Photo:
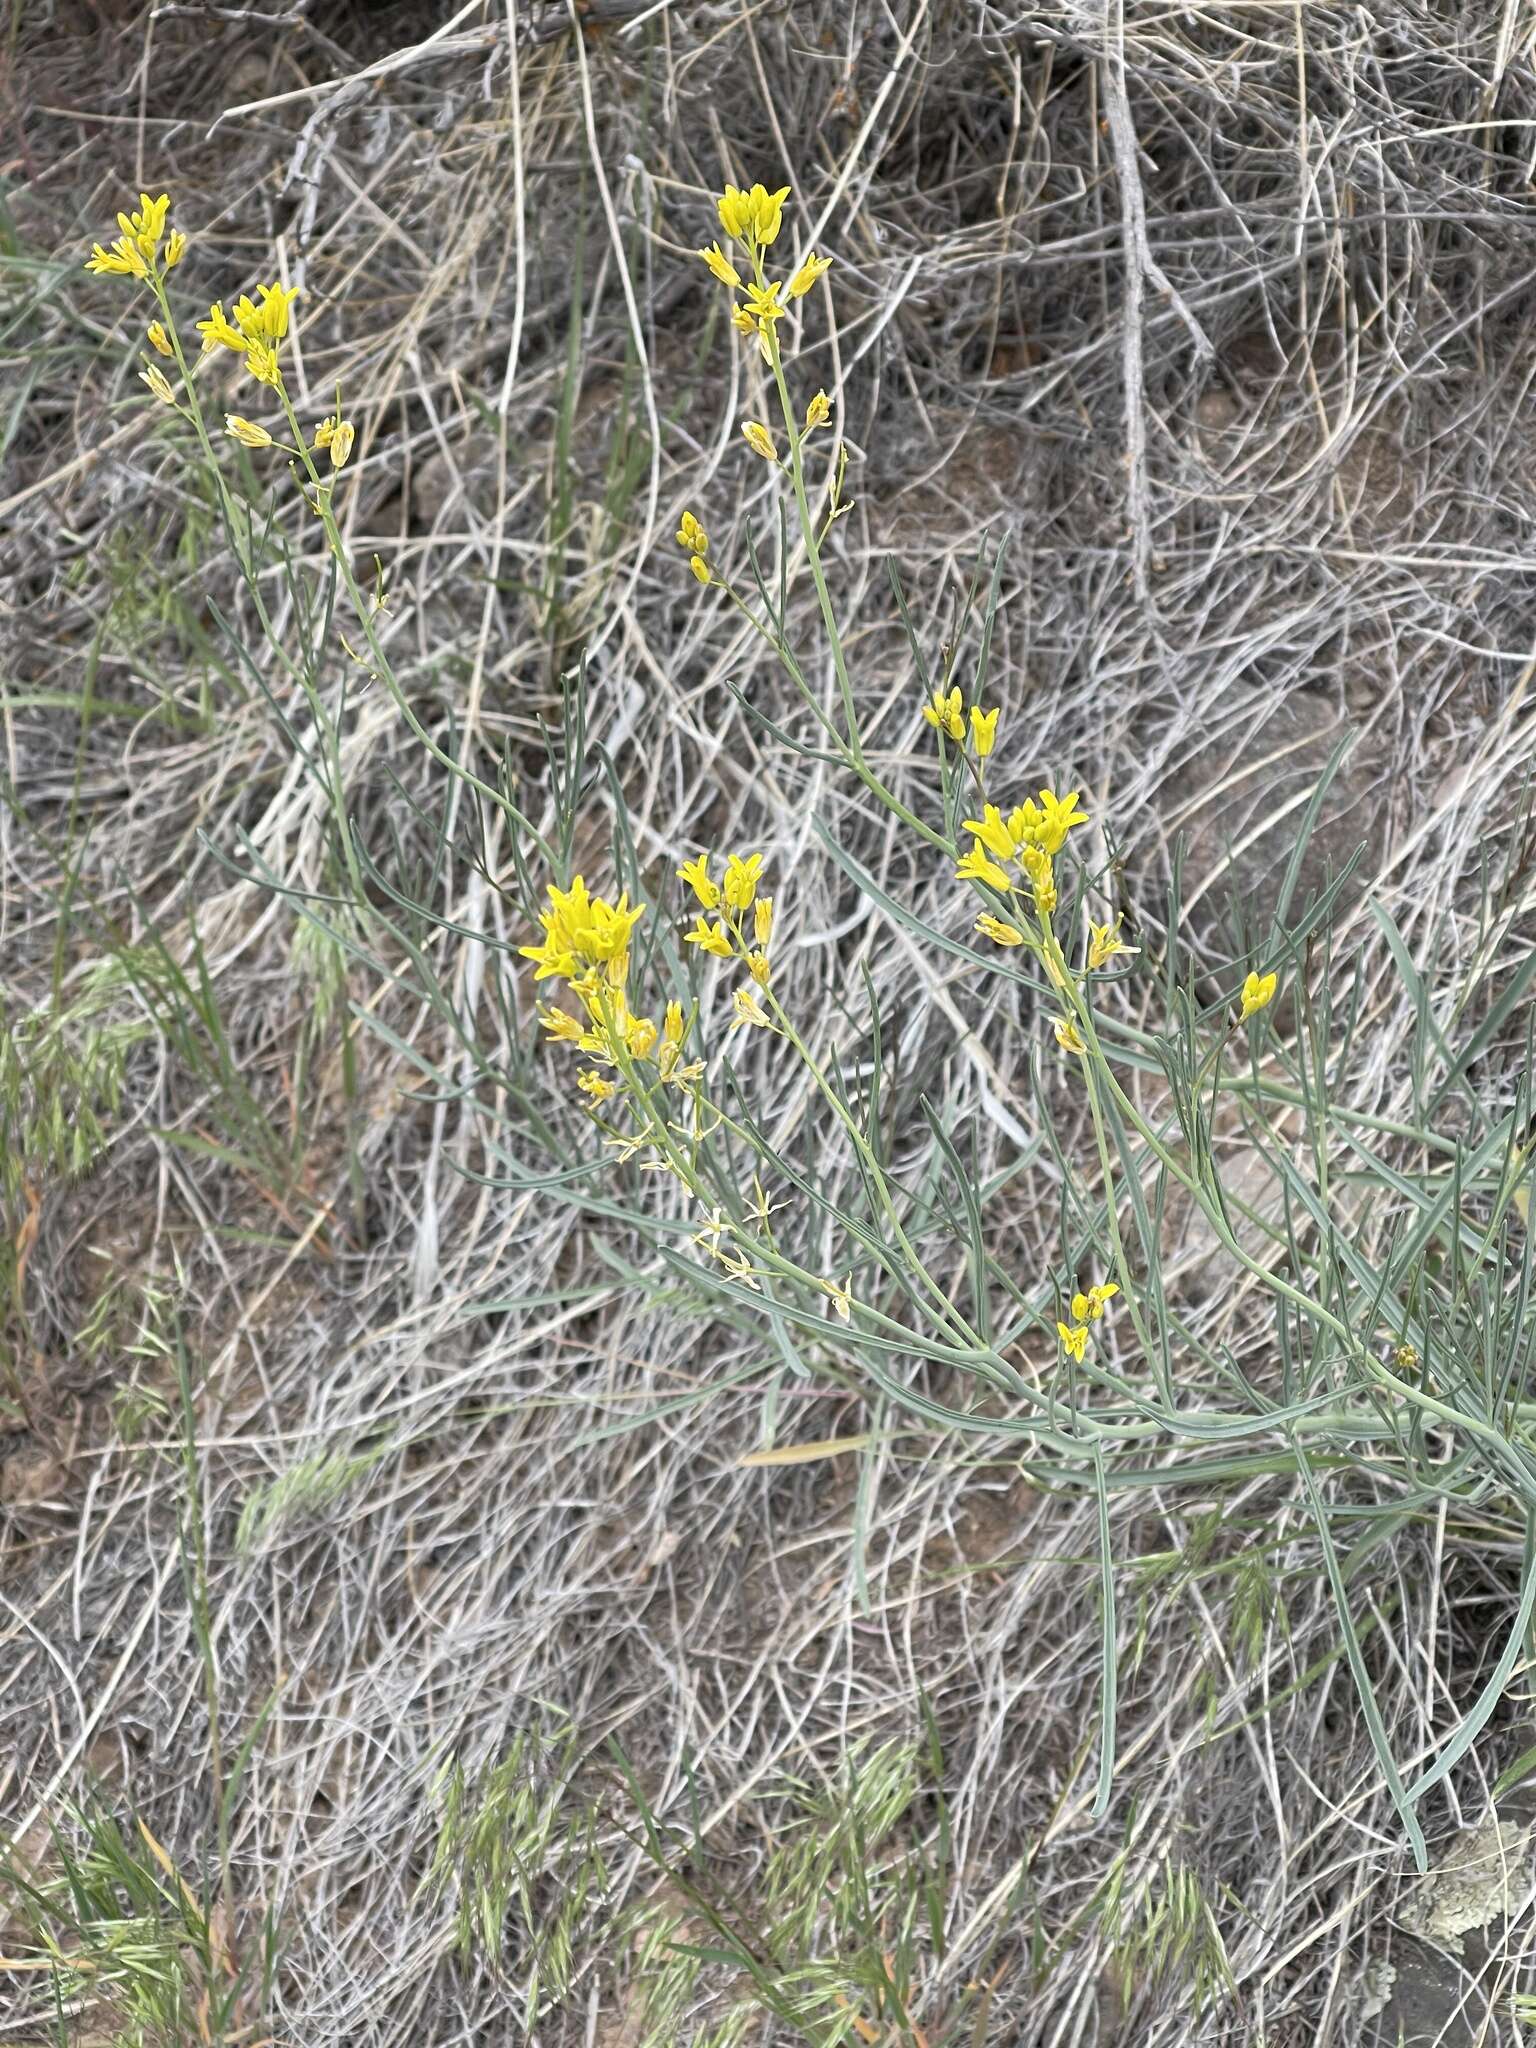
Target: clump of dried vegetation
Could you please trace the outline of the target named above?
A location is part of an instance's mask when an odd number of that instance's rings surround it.
[[[11,0],[5,49],[3,648],[0,1258],[0,2018],[29,2043],[546,2043],[1515,2041],[1526,2021],[1536,1465],[1530,1392],[1531,526],[1536,17],[1486,8],[1013,9],[982,0],[198,6]],[[309,453],[198,435],[140,383],[152,305],[81,265],[120,207],[169,189],[189,245],[166,283],[182,330],[266,277],[297,293],[280,369]],[[624,974],[575,990],[596,1087],[540,1038],[528,947],[575,877],[646,908]],[[722,232],[717,193],[791,183],[774,260],[835,259],[762,356],[695,250]],[[969,897],[954,871],[967,815],[1076,787],[1091,821],[1007,896]],[[733,966],[686,947],[679,865],[703,851],[760,850]],[[196,365],[201,414],[265,417],[246,348]],[[773,409],[779,376],[836,401],[805,449]],[[665,1046],[706,1066],[675,1126],[655,1116]],[[1137,949],[1082,974],[1089,924]]]

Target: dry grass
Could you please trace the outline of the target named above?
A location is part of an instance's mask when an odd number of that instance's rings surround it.
[[[303,692],[230,651],[257,638],[213,513],[135,392],[137,331],[78,263],[130,187],[174,191],[197,295],[228,297],[271,263],[304,293],[294,377],[318,418],[340,378],[361,426],[345,526],[359,566],[383,565],[389,654],[433,738],[551,815],[542,732],[584,654],[599,865],[621,791],[645,877],[728,837],[762,845],[793,909],[792,1003],[860,1056],[850,994],[866,971],[889,1024],[913,1154],[924,1095],[991,1174],[1022,1157],[1007,1242],[1024,1276],[1055,1261],[1062,1199],[1030,1072],[1042,1022],[1023,990],[992,1000],[851,891],[813,819],[900,901],[961,929],[947,876],[763,728],[788,709],[783,679],[680,571],[671,531],[690,504],[737,560],[773,514],[736,433],[756,387],[692,254],[723,177],[794,178],[793,240],[837,256],[831,334],[814,346],[855,459],[836,566],[866,732],[903,788],[925,759],[884,563],[895,556],[927,646],[945,637],[988,533],[1010,541],[992,667],[1021,777],[1083,782],[1149,954],[1162,947],[1179,834],[1185,933],[1208,966],[1228,957],[1219,914],[1262,925],[1307,797],[1344,739],[1305,879],[1366,849],[1335,943],[1360,991],[1345,1089],[1356,1110],[1411,1123],[1446,1031],[1488,1018],[1532,944],[1524,791],[1536,738],[1531,557],[1534,19],[1495,9],[1014,10],[979,0],[732,5],[134,7],[12,1],[5,245],[3,997],[24,1070],[9,1117],[0,1520],[0,1812],[40,1885],[89,1840],[101,1866],[50,1907],[17,1892],[0,1953],[34,1963],[40,1914],[77,1961],[113,1897],[190,1996],[168,2013],[132,2007],[103,1972],[0,1974],[0,2039],[452,2043],[503,2038],[528,2021],[528,1933],[461,1951],[456,1894],[429,1887],[448,1760],[476,1774],[567,1719],[604,1880],[535,2038],[634,2048],[646,2037],[644,1909],[719,1944],[692,1886],[752,1938],[771,1920],[776,1836],[867,1745],[940,1743],[881,1852],[901,1872],[936,1838],[936,1777],[952,1849],[896,2041],[1345,2043],[1377,2039],[1361,1985],[1388,1956],[1429,1976],[1384,2022],[1427,2042],[1461,1980],[1396,1927],[1410,1868],[1359,1717],[1312,1526],[1293,1475],[1116,1494],[1122,1681],[1112,1808],[1091,1817],[1099,1666],[1095,1504],[1022,1471],[1009,1435],[928,1430],[847,1372],[792,1378],[758,1328],[628,1284],[639,1235],[521,1185],[538,1152],[486,1119],[486,1090],[397,956],[387,976],[317,937],[252,871],[325,898],[337,872],[328,790],[295,757]],[[392,705],[302,619],[276,566],[264,599],[344,733],[340,765],[359,844],[459,929],[416,935],[515,1096],[532,1034],[488,1000],[483,941],[525,937],[514,849],[439,785]],[[1365,1478],[1351,1578],[1374,1680],[1404,1769],[1423,1761],[1499,1656],[1522,1579],[1523,1515],[1509,1497],[1409,1502]],[[1194,1329],[1252,1368],[1271,1336],[1186,1218],[1168,1219],[1167,1277]],[[1531,1743],[1520,1682],[1425,1820],[1443,1844]],[[1515,2040],[1529,1885],[1487,1961],[1494,2005],[1442,2039]],[[1489,1030],[1461,1079],[1483,1106],[1517,1102],[1526,1031],[1520,1006]],[[752,1073],[765,1126],[790,1149],[814,1108],[762,1051]],[[665,2039],[703,2040],[741,1975],[719,1969]],[[116,1863],[75,1806],[127,1816]],[[1422,981],[1408,986],[1371,904],[1387,911]],[[683,1843],[661,1877],[641,1810]]]

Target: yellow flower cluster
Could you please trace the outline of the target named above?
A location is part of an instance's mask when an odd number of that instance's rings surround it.
[[[923,708],[923,717],[928,724],[958,745],[964,745],[968,732],[979,760],[988,759],[994,750],[999,710],[996,706],[988,712],[975,705],[970,708],[968,720],[962,691],[957,685],[947,691],[938,687]]]
[[[233,307],[233,320],[225,315],[222,301],[211,304],[208,318],[195,324],[202,337],[204,355],[220,345],[244,356],[247,369],[257,381],[275,389],[282,383],[277,351],[289,332],[291,303],[299,295],[298,288],[266,283],[258,286],[259,304],[244,293]]]
[[[689,554],[691,571],[700,583],[707,586],[713,578],[707,559],[709,543],[707,533],[692,512],[684,511],[676,537],[678,545]]]
[[[717,214],[726,238],[742,246],[751,275],[745,278],[718,241],[697,251],[715,278],[733,293],[743,293],[745,302],[733,305],[732,322],[745,336],[756,337],[766,360],[772,360],[773,328],[789,308],[781,293],[794,300],[804,297],[831,266],[831,259],[809,252],[788,280],[767,277],[763,253],[774,243],[780,231],[783,204],[791,189],[786,186],[771,194],[758,183],[745,192],[728,184],[717,202]]]
[[[1079,1292],[1074,1294],[1070,1307],[1071,1322],[1058,1321],[1057,1327],[1064,1349],[1069,1356],[1081,1362],[1085,1357],[1091,1323],[1102,1319],[1108,1302],[1120,1291],[1115,1283],[1102,1283],[1089,1289],[1087,1293]]]
[[[771,977],[770,950],[775,912],[772,897],[758,893],[764,856],[757,852],[746,856],[729,855],[719,880],[711,872],[711,856],[703,853],[677,870],[680,879],[688,883],[701,909],[684,940],[716,958],[743,960],[753,983],[766,989]],[[751,984],[735,991],[733,1002],[736,1023],[769,1027],[771,1020]]]
[[[152,199],[148,193],[140,193],[140,207],[132,213],[118,212],[117,221],[121,234],[107,249],[97,242],[84,267],[95,275],[124,275],[144,283],[160,274],[162,242],[164,243],[163,270],[167,272],[181,261],[187,246],[186,237],[177,230],[165,235],[170,198],[166,193]]]
[[[973,834],[977,843],[960,858],[956,873],[961,880],[977,879],[1006,894],[1019,891],[1019,881],[1002,863],[1011,862],[1024,870],[1037,914],[1046,918],[1057,906],[1053,861],[1065,844],[1069,830],[1089,821],[1077,806],[1078,792],[1074,790],[1061,799],[1045,787],[1037,805],[1032,798],[1005,817],[996,805],[985,804],[981,818],[963,820],[963,829]],[[977,927],[1003,945],[1024,943],[1018,927],[991,917]]]
[[[645,905],[629,906],[626,890],[615,904],[592,894],[579,874],[566,891],[550,885],[547,910],[539,915],[544,940],[518,950],[535,964],[535,982],[554,977],[565,982],[585,1013],[584,1019],[551,1004],[540,1015],[551,1041],[570,1044],[597,1063],[579,1072],[576,1085],[595,1105],[615,1097],[621,1085],[601,1070],[618,1068],[623,1062],[654,1063],[661,1078],[679,1082],[694,1078],[701,1069],[679,1064],[688,1029],[679,1003],[668,1003],[661,1026],[631,1009],[627,989],[631,935],[645,912]]]

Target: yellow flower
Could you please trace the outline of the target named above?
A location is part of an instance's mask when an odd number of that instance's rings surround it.
[[[275,388],[281,382],[281,374],[275,349],[265,342],[251,340],[246,349],[247,367],[254,378],[259,382]]]
[[[700,248],[697,253],[705,262],[716,279],[730,288],[739,288],[742,281],[738,272],[716,243],[704,248]]]
[[[157,321],[150,324],[147,330],[147,339],[159,355],[169,358],[174,353],[166,331],[162,323]]]
[[[708,954],[721,958],[731,958],[733,949],[723,922],[717,920],[711,925],[701,916],[696,916],[694,929],[685,935],[685,942],[697,945]]]
[[[691,511],[685,511],[682,515],[679,529],[676,536],[678,545],[689,553],[704,556],[708,553],[708,538],[705,530]]]
[[[1081,1037],[1073,1020],[1060,1018],[1052,1020],[1055,1038],[1062,1049],[1075,1054],[1084,1054],[1087,1050],[1086,1044]]]
[[[749,191],[742,191],[728,184],[716,204],[721,224],[727,235],[765,248],[776,239],[780,226],[783,201],[788,197],[790,188],[785,187],[770,195],[761,184],[754,184]]]
[[[762,284],[751,282],[746,287],[749,315],[758,322],[760,331],[783,316],[786,308],[779,303],[780,280],[769,280]]]
[[[954,741],[963,742],[966,732],[963,698],[960,688],[956,686],[946,694],[941,688],[935,690],[929,703],[923,707],[923,718],[933,727],[947,732]]]
[[[641,1017],[630,1020],[625,1031],[625,1045],[632,1058],[639,1059],[648,1058],[656,1044],[658,1035],[654,1021]]]
[[[1113,924],[1097,925],[1090,922],[1091,939],[1087,963],[1092,972],[1102,967],[1113,957],[1123,954],[1129,956],[1136,954],[1139,949],[1127,946],[1118,936],[1121,918],[1117,917]]]
[[[969,819],[962,821],[964,829],[974,834],[985,849],[1002,860],[1012,858],[1016,849],[1014,839],[996,806],[988,804],[983,807],[983,817],[979,820]]]
[[[732,308],[731,321],[738,331],[747,336],[755,338],[758,334],[758,325],[744,307],[738,305]]]
[[[340,470],[348,461],[354,443],[355,431],[351,421],[342,420],[337,425],[328,447],[333,469]]]
[[[831,267],[832,259],[828,257],[817,257],[812,251],[808,253],[790,280],[788,287],[791,297],[800,298],[807,294],[818,280]]]
[[[978,706],[972,706],[970,712],[972,738],[978,758],[983,759],[990,757],[994,747],[999,710],[996,706],[990,712],[983,712]]]
[[[603,1076],[594,1069],[585,1069],[577,1076],[577,1087],[596,1102],[601,1102],[612,1098],[617,1092],[616,1084]]]
[[[1008,873],[996,863],[978,846],[970,850],[962,856],[957,865],[957,878],[962,880],[975,879],[981,880],[1001,891],[1008,891],[1013,886]]]
[[[145,258],[132,237],[124,236],[113,243],[110,249],[105,249],[98,243],[93,245],[93,251],[85,266],[91,273],[126,275],[140,280],[147,278],[149,271]]]
[[[1008,818],[1008,830],[1014,845],[1018,849],[1038,843],[1041,829],[1041,814],[1031,799],[1022,805],[1015,807]]]
[[[1419,1354],[1415,1346],[1405,1341],[1398,1344],[1393,1351],[1393,1363],[1396,1370],[1402,1374],[1411,1371],[1419,1363]]]
[[[778,458],[776,446],[770,433],[764,425],[754,421],[743,422],[741,431],[751,449],[765,460],[777,462]]]
[[[237,415],[225,414],[225,431],[227,436],[234,438],[248,449],[260,449],[272,446],[274,436],[264,427]]]
[[[1057,900],[1051,857],[1038,846],[1024,845],[1019,856],[1031,880],[1036,908],[1043,915],[1048,915],[1056,908]]]
[[[770,943],[773,923],[773,898],[764,896],[758,898],[754,906],[754,934],[757,944],[761,947],[765,947]]]
[[[734,1014],[733,1028],[739,1025],[766,1027],[771,1026],[771,1019],[751,989],[739,987],[733,991],[732,1001]]]
[[[1080,1362],[1084,1360],[1089,1332],[1084,1325],[1070,1326],[1059,1320],[1057,1326],[1063,1347],[1069,1356]]]
[[[735,855],[729,856],[723,887],[724,902],[730,910],[744,911],[753,904],[764,856],[760,853],[754,853],[744,859]]]
[[[551,1042],[558,1042],[580,1044],[585,1036],[584,1028],[580,1020],[555,1006],[549,1006],[540,1012],[540,1020],[547,1032]]]
[[[130,214],[118,212],[117,222],[125,241],[133,241],[146,259],[152,260],[158,252],[160,242],[164,234],[170,198],[164,193],[156,200],[141,191],[140,209]]]
[[[708,874],[709,855],[702,854],[677,870],[678,877],[689,884],[698,900],[705,909],[713,910],[718,907],[721,900],[720,886]]]
[[[808,433],[829,422],[832,408],[830,399],[824,390],[819,390],[808,404],[805,417],[805,432]]]
[[[225,317],[222,302],[214,302],[210,307],[208,320],[196,322],[196,329],[203,337],[204,352],[218,344],[239,352],[244,352],[248,345],[246,336]]]
[[[831,1299],[836,1314],[846,1323],[851,1317],[851,1289],[852,1273],[842,1282],[824,1281],[820,1284]]]
[[[631,934],[645,912],[644,904],[629,908],[626,890],[615,905],[590,895],[582,877],[577,875],[566,892],[551,884],[548,890],[549,908],[538,917],[545,936],[539,945],[519,948],[520,955],[536,962],[535,981],[555,975],[576,982],[594,967],[606,967],[615,986],[622,982]]]
[[[681,1005],[676,1001],[670,1001],[666,1007],[664,1016],[663,1033],[664,1043],[675,1048],[681,1044],[685,1036],[686,1026]]]
[[[1041,807],[1041,821],[1039,826],[1040,844],[1049,855],[1059,852],[1071,827],[1088,822],[1087,815],[1077,810],[1078,791],[1072,791],[1059,800],[1050,789],[1042,789],[1040,793]]]
[[[1241,993],[1242,1016],[1245,1020],[1268,1005],[1277,990],[1277,974],[1273,972],[1261,977],[1251,970],[1245,980]]]
[[[708,563],[703,556],[695,554],[689,558],[689,568],[699,583],[707,585],[713,580]]]
[[[254,304],[248,295],[243,295],[234,306],[235,320],[248,341],[265,341],[275,345],[287,336],[289,325],[289,310],[292,302],[299,294],[299,287],[286,288],[278,284],[263,284],[258,286],[261,301],[260,305]]]
[[[747,965],[752,978],[761,986],[768,987],[771,977],[771,964],[767,951],[757,950],[748,955]]]
[[[989,914],[984,914],[977,919],[975,929],[1002,947],[1016,947],[1024,944],[1024,934],[1017,926]]]
[[[168,405],[175,405],[175,396],[172,388],[164,374],[157,365],[151,364],[141,372],[141,377],[155,397],[162,403]]]
[[[1074,1321],[1081,1323],[1101,1319],[1108,1301],[1120,1291],[1118,1285],[1111,1283],[1104,1283],[1091,1288],[1086,1294],[1079,1292],[1074,1295],[1071,1310]]]
[[[177,229],[171,233],[167,242],[165,254],[165,266],[167,270],[175,268],[181,261],[188,247],[186,235]]]

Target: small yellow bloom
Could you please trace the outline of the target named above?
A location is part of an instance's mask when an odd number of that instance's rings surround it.
[[[732,308],[731,321],[739,332],[749,337],[758,337],[758,324],[744,307],[737,305]]]
[[[761,986],[767,988],[771,978],[771,965],[768,953],[763,950],[756,950],[748,955],[747,965],[752,978]]]
[[[775,443],[768,429],[760,423],[753,421],[743,422],[741,431],[748,444],[756,454],[771,462],[777,462],[778,456]]]
[[[1087,815],[1077,809],[1078,791],[1072,790],[1063,798],[1058,799],[1051,790],[1040,790],[1041,820],[1039,827],[1039,843],[1047,854],[1058,853],[1065,842],[1069,828],[1088,822]]]
[[[835,1312],[845,1323],[851,1319],[851,1289],[852,1273],[842,1282],[824,1281],[820,1284],[831,1299]]]
[[[978,879],[1001,891],[1008,891],[1013,885],[1010,876],[980,848],[976,847],[965,853],[957,864],[957,878],[963,880]]]
[[[697,253],[709,268],[716,279],[728,287],[735,289],[741,287],[742,279],[735,268],[716,243],[699,249]]]
[[[328,449],[335,435],[339,423],[336,416],[328,416],[316,425],[313,437],[313,446],[318,449]]]
[[[594,1069],[585,1069],[577,1076],[577,1087],[596,1102],[602,1102],[611,1099],[617,1092],[616,1084],[606,1078]]]
[[[125,240],[133,241],[145,257],[153,260],[164,233],[170,198],[164,193],[156,200],[141,191],[140,209],[130,214],[118,212],[117,222]]]
[[[629,1021],[624,1034],[626,1049],[632,1058],[644,1059],[649,1057],[656,1044],[658,1035],[654,1021],[640,1016]]]
[[[764,857],[760,852],[744,858],[735,855],[729,856],[723,887],[724,901],[729,910],[744,911],[753,904]]]
[[[831,416],[832,404],[825,390],[818,390],[809,403],[806,411],[804,431],[808,433],[828,423]]]
[[[1016,947],[1024,944],[1024,934],[1016,925],[989,914],[984,914],[977,919],[975,929],[1002,947]]]
[[[1127,946],[1118,936],[1121,918],[1117,917],[1113,924],[1097,925],[1090,922],[1091,938],[1087,963],[1091,971],[1099,970],[1111,959],[1119,955],[1132,956],[1140,950]]]
[[[555,1006],[549,1006],[540,1012],[540,1020],[547,1032],[551,1042],[581,1044],[586,1036],[581,1021]]]
[[[663,1038],[665,1043],[675,1048],[681,1044],[685,1036],[686,1027],[681,1004],[676,1001],[670,1001],[666,1007],[663,1028]]]
[[[1055,1038],[1063,1050],[1076,1054],[1085,1054],[1087,1050],[1086,1045],[1078,1031],[1074,1021],[1068,1018],[1053,1019],[1053,1027]]]
[[[719,906],[721,899],[720,886],[708,875],[709,855],[702,854],[677,870],[678,878],[689,884],[698,900],[705,909],[712,910]]]
[[[227,436],[235,439],[245,447],[254,450],[270,447],[273,442],[273,436],[266,428],[240,416],[225,414],[225,431]]]
[[[781,318],[787,309],[779,303],[780,280],[769,280],[762,284],[751,282],[746,287],[749,315],[758,322],[760,328]]]
[[[762,896],[758,898],[754,906],[754,934],[757,944],[761,947],[766,947],[770,943],[773,923],[773,901],[771,897]]]
[[[169,358],[174,353],[166,331],[162,323],[155,321],[147,328],[147,339],[159,355]]]
[[[169,382],[157,365],[151,364],[141,372],[141,378],[155,397],[162,403],[168,405],[175,405],[175,395]]]
[[[678,545],[691,554],[707,556],[709,543],[706,531],[691,511],[684,511],[676,537]]]
[[[698,582],[703,585],[711,584],[712,576],[708,563],[702,555],[695,554],[689,558],[689,566],[692,573]]]
[[[204,352],[220,344],[237,352],[244,352],[248,345],[246,336],[226,318],[221,302],[214,302],[210,307],[208,320],[196,322],[197,331],[203,336]]]
[[[278,284],[264,284],[257,286],[261,302],[258,306],[245,294],[235,303],[234,312],[236,322],[248,341],[265,341],[275,345],[287,336],[289,328],[289,311],[292,301],[300,294],[297,287],[286,288]]]
[[[979,820],[969,819],[962,821],[963,829],[973,833],[987,851],[1000,859],[1012,858],[1016,850],[1015,840],[996,806],[988,804],[983,807],[983,817]]]
[[[343,420],[338,423],[329,445],[330,458],[333,469],[340,470],[348,460],[354,444],[355,430],[350,421]]]
[[[733,950],[730,939],[723,922],[717,920],[711,925],[701,916],[696,916],[694,929],[685,935],[685,942],[697,945],[708,954],[721,958],[731,958]]]
[[[1261,977],[1251,970],[1245,980],[1241,993],[1242,1018],[1247,1019],[1269,1004],[1276,992],[1277,986],[1277,974],[1273,972]]]
[[[1411,1372],[1419,1363],[1419,1352],[1411,1343],[1401,1342],[1393,1350],[1393,1366],[1399,1373]]]
[[[1069,1356],[1081,1362],[1085,1357],[1089,1332],[1085,1325],[1070,1326],[1059,1320],[1057,1326],[1063,1347]]]
[[[165,254],[165,266],[167,270],[175,268],[183,259],[187,246],[187,236],[177,229],[171,233],[167,242]]]
[[[105,249],[98,243],[93,246],[93,251],[85,266],[92,273],[106,275],[127,275],[141,280],[147,278],[149,271],[146,261],[133,237],[123,236],[113,243],[110,249]]]
[[[1107,1304],[1120,1290],[1115,1283],[1104,1283],[1093,1287],[1085,1294],[1081,1292],[1074,1294],[1071,1310],[1074,1321],[1081,1323],[1102,1319]]]
[[[733,1028],[739,1025],[771,1027],[771,1019],[763,1008],[754,991],[748,988],[739,987],[733,991],[732,1001],[734,1014]]]
[[[742,191],[728,184],[716,203],[721,226],[729,237],[762,247],[770,246],[779,233],[783,201],[790,195],[788,186],[770,195],[761,184],[754,184],[749,191]]]
[[[983,759],[990,757],[994,748],[999,709],[995,706],[991,711],[983,712],[978,706],[972,706],[970,712],[971,734],[978,758]]]
[[[817,257],[813,252],[809,252],[790,280],[788,287],[791,297],[800,298],[807,294],[819,279],[831,267],[832,259],[828,257]]]
[[[963,742],[966,734],[963,697],[959,687],[955,686],[947,694],[941,689],[935,690],[929,703],[923,707],[923,717],[933,728],[945,731],[955,742]]]
[[[264,342],[252,340],[246,348],[246,363],[251,375],[260,383],[276,388],[282,379],[275,348]]]

